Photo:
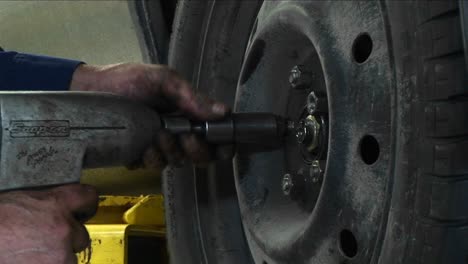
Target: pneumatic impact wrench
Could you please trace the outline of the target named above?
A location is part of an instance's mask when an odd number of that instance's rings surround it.
[[[0,191],[16,189],[40,187],[79,182],[82,169],[133,164],[141,156],[146,147],[152,143],[159,130],[166,129],[175,134],[186,133],[195,133],[204,138],[207,142],[215,144],[244,143],[259,145],[280,145],[284,138],[293,127],[293,123],[281,117],[267,113],[243,113],[233,114],[222,120],[210,122],[201,122],[191,121],[183,117],[170,116],[162,117],[152,109],[124,97],[103,93],[79,92],[2,92],[0,95],[1,133],[0,172]]]

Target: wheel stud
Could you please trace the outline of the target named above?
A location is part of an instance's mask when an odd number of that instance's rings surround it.
[[[315,183],[313,184],[320,182],[322,179],[322,174],[323,172],[320,166],[320,162],[318,160],[314,160],[311,165],[310,168],[309,172],[311,179],[312,183]]]
[[[323,112],[328,112],[327,101],[327,100],[326,96],[320,94],[313,91],[311,92],[310,92],[307,98],[307,102],[306,107],[307,107],[307,111],[310,115],[314,115],[318,112],[325,113]]]
[[[312,91],[308,96],[307,99],[307,110],[310,115],[313,115],[315,112],[317,108],[318,101],[318,97],[316,96],[315,92]]]
[[[295,135],[297,143],[302,144],[306,142],[310,136],[309,136],[310,134],[308,130],[310,129],[306,126],[305,122],[301,121],[296,129],[296,131]]]
[[[305,89],[310,87],[311,83],[311,79],[310,72],[306,71],[303,65],[296,65],[291,69],[289,77],[289,81],[291,88],[301,90]]]
[[[308,174],[304,175],[304,168],[302,168],[295,173],[287,173],[283,175],[281,187],[284,195],[289,197],[293,200],[301,200],[305,194],[309,191],[312,186],[321,182],[322,181],[323,173],[319,160],[314,160],[308,167]]]

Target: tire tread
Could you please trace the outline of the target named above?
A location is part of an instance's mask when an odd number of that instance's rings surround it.
[[[417,156],[414,169],[416,173],[416,215],[413,236],[418,239],[412,239],[408,263],[434,264],[439,263],[465,263],[468,243],[468,165],[465,159],[468,155],[468,102],[464,97],[468,94],[465,61],[458,5],[457,1],[414,1],[417,13],[417,23],[415,36],[417,69],[414,101],[415,109],[415,131],[413,135],[418,139],[415,147]]]

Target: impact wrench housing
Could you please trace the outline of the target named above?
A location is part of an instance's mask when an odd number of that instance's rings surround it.
[[[79,182],[82,168],[90,168],[129,165],[137,161],[161,129],[166,129],[176,134],[193,132],[205,138],[209,142],[216,144],[235,143],[243,143],[263,145],[280,144],[288,130],[288,121],[282,118],[268,113],[251,113],[233,114],[222,120],[210,122],[191,121],[182,117],[161,117],[155,110],[127,98],[107,93],[83,92],[0,92],[1,139],[0,158],[0,191],[58,185]]]

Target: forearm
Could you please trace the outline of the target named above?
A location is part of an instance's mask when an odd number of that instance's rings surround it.
[[[140,99],[135,96],[134,92],[136,88],[133,79],[138,78],[139,74],[129,74],[125,72],[121,73],[121,69],[126,67],[127,64],[120,63],[122,64],[117,64],[97,66],[83,64],[78,67],[73,74],[70,86],[70,91],[84,91],[107,92],[113,93],[129,97],[133,99]]]
[[[7,52],[0,52],[0,90],[8,91],[13,90],[67,90],[69,89],[73,73],[82,62],[77,61],[38,55],[26,54],[11,51]]]
[[[70,86],[70,91],[85,91],[108,92],[116,94],[144,102],[150,103],[150,101],[155,99],[157,90],[161,85],[158,79],[162,75],[167,74],[167,68],[157,65],[149,65],[134,63],[119,63],[115,64],[97,66],[89,65],[80,65],[74,72]],[[156,90],[144,88],[151,86]]]
[[[70,84],[69,91],[90,91],[95,90],[99,85],[99,74],[100,70],[98,67],[84,64],[77,67],[73,74]]]

